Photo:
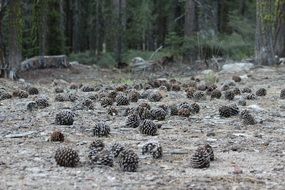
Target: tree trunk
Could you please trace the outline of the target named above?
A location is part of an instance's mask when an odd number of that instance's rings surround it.
[[[74,53],[78,53],[80,51],[79,32],[79,26],[80,26],[79,22],[79,18],[80,14],[79,15],[80,8],[80,4],[79,0],[73,0],[73,31],[72,35],[73,33],[72,42],[72,48]]]
[[[279,57],[285,57],[285,1],[278,0],[276,6],[277,6],[275,10],[276,10],[276,16],[275,31],[275,35],[274,46],[275,54]]]
[[[272,65],[276,63],[273,46],[273,26],[274,21],[273,17],[274,9],[273,4],[274,6],[274,0],[257,0],[256,3],[257,3],[256,10],[256,36],[255,55],[256,61],[258,64],[267,65]]]
[[[231,33],[231,30],[229,24],[229,9],[228,0],[218,0],[218,20],[217,27],[219,32],[222,33]]]
[[[244,16],[246,11],[246,0],[240,0],[239,12],[241,16]]]
[[[8,66],[5,58],[5,54],[6,50],[4,41],[3,30],[3,21],[5,13],[5,12],[7,9],[8,5],[10,2],[11,1],[4,0],[0,0],[1,5],[0,10],[0,77],[4,77],[7,78],[8,76]]]
[[[11,0],[11,2],[9,6],[9,17],[8,15],[9,23],[9,28],[8,47],[8,53],[9,73],[9,78],[11,79],[15,79],[16,77],[16,73],[19,67],[22,57],[20,40],[21,42],[21,30],[20,21],[19,21],[21,18],[20,13],[21,15],[20,1],[18,0]]]
[[[187,0],[185,6],[185,18],[184,33],[186,37],[193,37],[198,31],[198,14],[197,5],[195,1],[196,0]]]
[[[117,63],[123,62],[122,61],[122,54],[125,48],[125,41],[126,23],[126,0],[113,0],[115,14],[115,18],[117,18],[116,27],[117,31],[116,34],[116,43],[115,47],[116,59]]]

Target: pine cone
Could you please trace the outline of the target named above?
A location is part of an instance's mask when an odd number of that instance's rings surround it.
[[[121,152],[125,150],[125,147],[122,145],[118,143],[114,143],[111,147],[111,151],[116,159],[116,157],[118,157]]]
[[[4,90],[0,89],[0,101],[3,100],[12,98],[12,95],[7,92]]]
[[[140,119],[138,115],[136,114],[132,114],[128,116],[126,120],[126,125],[124,126],[131,128],[135,128],[139,127],[140,121]]]
[[[280,99],[285,99],[285,89],[282,89],[280,92]],[[1,97],[0,99],[1,101]]]
[[[131,102],[137,102],[139,100],[140,96],[139,92],[135,90],[131,90],[128,94],[128,98],[130,101]]]
[[[176,104],[173,104],[169,106],[170,110],[170,114],[173,115],[171,116],[178,115],[178,111],[177,106]]]
[[[153,90],[152,89],[148,89],[144,91],[143,91],[140,96],[141,99],[147,99],[150,94]]]
[[[67,99],[64,95],[60,94],[57,94],[55,97],[55,101],[58,102],[62,102],[67,100]]]
[[[79,157],[77,152],[70,148],[60,148],[56,150],[55,157],[56,163],[61,166],[68,167],[75,167],[79,162]]]
[[[242,89],[242,93],[252,93],[252,90],[248,87],[246,87]]]
[[[207,143],[204,147],[206,151],[207,152],[205,152],[207,157],[209,157],[210,161],[214,161],[215,157],[214,159],[214,153],[212,147],[208,144]]]
[[[152,119],[159,120],[164,120],[166,116],[167,113],[161,108],[155,108],[151,110],[150,111],[152,118]]]
[[[190,104],[186,102],[183,102],[178,105],[178,109],[182,109],[185,108],[190,110],[191,109],[191,105]]]
[[[102,123],[97,123],[94,128],[93,131],[93,135],[96,136],[100,137],[104,136],[108,136],[110,133],[110,126],[106,125],[108,124]]]
[[[56,141],[63,142],[64,140],[64,135],[59,131],[54,131],[50,136],[50,141]]]
[[[27,92],[23,90],[17,90],[13,92],[13,96],[21,98],[28,98],[29,95],[28,92]]]
[[[113,116],[118,115],[118,110],[117,112],[116,108],[111,106],[111,107],[108,108],[108,114]]]
[[[156,142],[149,142],[145,144],[144,144],[142,148],[142,154],[147,154],[147,153],[152,155],[154,159],[157,159],[162,157],[163,153],[162,148],[160,144]]]
[[[230,89],[229,85],[228,84],[224,84],[223,86],[222,84],[221,91],[226,91]]]
[[[215,99],[220,99],[220,98],[222,95],[221,91],[217,89],[216,89],[212,91],[211,95],[211,99],[217,98]]]
[[[81,92],[92,92],[96,90],[92,87],[90,86],[89,86],[83,86],[81,90],[83,91]]]
[[[121,86],[117,86],[116,89],[117,92],[123,92],[127,90],[128,86],[126,85],[119,85]]]
[[[78,100],[78,96],[75,94],[68,94],[68,100],[72,102],[76,102],[74,101]]]
[[[81,85],[75,83],[71,83],[69,87],[71,89],[79,89]]]
[[[240,95],[241,93],[240,89],[237,87],[236,87],[232,90],[235,95]]]
[[[147,119],[145,120],[140,123],[139,130],[142,134],[148,135],[152,135],[153,136],[157,134],[157,129],[158,129],[156,124],[152,121]]]
[[[98,99],[98,95],[96,94],[92,94],[88,96],[89,99],[94,101]]]
[[[112,99],[107,97],[103,97],[100,102],[102,107],[112,106],[111,105],[113,104],[113,100]]]
[[[113,99],[111,100],[115,100],[118,93],[116,92],[118,91],[112,91],[108,94],[108,98]]]
[[[199,148],[194,152],[194,153],[191,158],[191,164],[192,168],[208,168],[210,165],[210,158],[207,150],[203,147]]]
[[[245,110],[241,112],[241,116],[240,117],[242,120],[244,125],[252,125],[256,124],[256,120],[254,118],[250,113],[248,110]]]
[[[33,111],[38,109],[38,106],[36,102],[32,101],[33,102],[29,102],[27,105],[27,110],[29,111]]]
[[[180,85],[178,84],[172,84],[171,86],[171,90],[174,91],[180,91],[181,89]]]
[[[162,98],[162,94],[161,96],[160,92],[156,91],[151,92],[148,96],[148,100],[151,102],[159,102]]]
[[[191,106],[191,107],[190,109],[191,113],[197,114],[195,113],[199,113],[200,109],[200,106],[196,103],[192,103]]]
[[[197,86],[197,89],[200,91],[206,91],[207,90],[207,86],[205,84],[201,84]]]
[[[54,91],[56,92],[54,93],[63,93],[64,91],[62,88],[58,87],[57,88],[56,87]]]
[[[105,146],[104,142],[102,140],[96,139],[98,140],[94,140],[89,146],[89,150],[93,150],[98,152],[103,150]]]
[[[56,116],[55,120],[56,124],[61,125],[72,125],[74,121],[74,115],[75,115],[72,111],[68,110],[63,110],[56,114]]]
[[[256,99],[256,95],[251,93],[245,93],[244,95],[243,93],[243,98],[249,100],[255,100]]]
[[[139,158],[137,154],[132,150],[123,150],[119,155],[119,162],[120,168],[124,171],[130,172],[134,172],[137,171],[139,162]]]
[[[36,101],[36,102],[38,106],[38,108],[42,109],[48,107],[49,105],[48,100],[45,98],[38,98]]]
[[[187,98],[191,99],[192,97],[193,99],[194,93],[197,91],[193,88],[191,87],[186,90],[186,94]]]
[[[126,96],[122,94],[118,94],[116,98],[116,100],[117,106],[128,105],[129,105],[129,101],[127,97]]]
[[[92,164],[99,165],[104,165],[112,167],[113,166],[114,158],[111,152],[107,150],[103,150],[103,151],[96,152],[92,150],[91,150],[88,156]]]
[[[191,113],[190,109],[186,108],[182,108],[178,109],[178,115],[182,117],[189,117]]]
[[[39,90],[35,87],[29,87],[27,90],[30,95],[34,95],[39,94]]]
[[[196,100],[205,100],[206,98],[205,93],[201,91],[196,91],[193,95],[193,99]]]
[[[235,94],[232,90],[229,90],[225,91],[224,95],[226,100],[233,100],[235,96]]]
[[[83,100],[82,104],[81,104],[83,108],[86,108],[88,110],[93,110],[94,108],[93,101],[87,98],[88,99]]]
[[[151,114],[149,109],[147,108],[149,107],[145,107],[139,106],[138,105],[137,112],[141,120],[148,119],[150,119],[151,118]]]
[[[256,96],[266,96],[267,92],[265,88],[261,88],[256,91]]]
[[[233,77],[232,75],[232,80],[236,82],[241,82],[241,77],[236,75],[235,75]]]
[[[244,98],[240,98],[242,99],[239,99],[238,104],[242,106],[246,106],[246,100]]]
[[[227,106],[223,106],[219,108],[219,112],[220,116],[225,117],[229,117],[234,116],[239,114],[239,109],[234,103],[233,105]]]

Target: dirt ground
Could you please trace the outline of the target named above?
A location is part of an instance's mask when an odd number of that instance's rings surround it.
[[[128,106],[115,106],[119,111],[119,116],[111,116],[107,114],[107,109],[102,107],[98,101],[94,101],[95,110],[76,110],[75,123],[70,126],[55,125],[55,114],[62,109],[73,108],[85,98],[98,92],[85,92],[69,89],[69,82],[81,83],[96,86],[100,84],[114,86],[119,83],[127,83],[131,86],[150,74],[138,77],[115,70],[105,70],[83,66],[76,66],[72,69],[34,71],[29,73],[22,73],[21,77],[39,89],[40,95],[32,95],[24,99],[14,98],[0,101],[0,189],[125,189],[234,189],[238,190],[255,189],[285,189],[285,101],[279,98],[280,90],[285,88],[285,67],[260,67],[245,73],[234,73],[241,76],[248,75],[235,85],[240,88],[247,87],[252,88],[254,92],[261,87],[267,89],[267,95],[253,100],[247,100],[247,106],[239,106],[240,110],[249,109],[259,123],[249,126],[244,126],[238,116],[227,118],[220,118],[218,110],[220,106],[239,101],[238,95],[231,103],[223,98],[216,100],[201,100],[197,102],[201,108],[200,112],[187,118],[176,116],[169,116],[161,122],[162,126],[157,136],[145,136],[140,134],[138,129],[124,128],[125,118],[122,114],[127,107],[134,107],[147,100],[140,99],[137,103],[132,103]],[[107,138],[101,138],[108,147],[115,142],[120,142],[136,151],[140,158],[139,168],[137,172],[122,172],[116,163],[114,167],[100,166],[91,167],[88,163],[88,146],[96,138],[92,136],[92,129],[97,121],[104,121],[111,126],[111,135]],[[208,142],[214,148],[215,161],[211,162],[210,167],[205,169],[193,169],[190,165],[191,156],[198,146]],[[66,168],[56,165],[54,154],[59,146],[68,146],[78,151],[80,158],[80,165],[74,168]],[[193,102],[193,99],[187,99],[185,91],[168,91],[163,94],[163,99],[159,102],[149,104],[153,107],[163,104],[169,105],[174,103]],[[158,140],[162,146],[164,153],[162,159],[155,159],[141,154],[141,145],[149,140]],[[54,80],[68,92],[76,93],[80,98],[75,102],[54,102]],[[26,104],[38,96],[44,96],[49,98],[50,107],[33,112],[27,111]],[[177,72],[165,72],[157,77],[174,78],[183,83],[190,81],[190,74],[184,70],[184,74]],[[10,92],[23,86],[23,82],[13,82],[0,78],[0,87]],[[47,141],[54,130],[61,130],[65,136],[65,142],[61,143]],[[226,80],[231,80],[232,74],[219,74],[218,88]],[[203,75],[198,75],[199,79],[203,79]]]

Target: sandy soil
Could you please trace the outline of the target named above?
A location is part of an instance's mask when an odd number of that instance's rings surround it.
[[[285,160],[285,101],[279,98],[280,90],[285,88],[285,67],[272,68],[268,67],[257,68],[247,73],[235,73],[240,75],[249,74],[248,78],[237,84],[238,88],[249,87],[255,92],[258,88],[263,87],[267,89],[267,95],[253,100],[247,100],[247,107],[239,106],[240,110],[250,109],[259,124],[248,126],[243,125],[238,116],[229,118],[220,118],[218,111],[219,106],[230,104],[223,97],[218,100],[202,100],[197,102],[201,108],[201,112],[186,118],[175,116],[168,116],[162,123],[157,136],[145,136],[140,134],[137,129],[122,128],[126,120],[122,113],[128,107],[133,107],[146,100],[141,100],[137,103],[132,103],[128,106],[118,106],[119,116],[111,116],[107,114],[107,109],[100,106],[99,101],[94,101],[95,110],[77,110],[74,124],[70,126],[61,126],[54,123],[56,113],[62,109],[76,107],[85,97],[98,92],[91,92],[85,93],[80,90],[73,90],[80,98],[75,102],[53,102],[55,97],[53,79],[64,79],[56,83],[65,88],[65,92],[69,92],[69,84],[64,82],[84,82],[94,86],[103,83],[110,86],[115,86],[117,82],[124,82],[133,83],[133,81],[123,77],[135,78],[128,74],[123,74],[118,71],[99,70],[89,67],[80,67],[74,69],[41,71],[21,75],[27,81],[39,88],[40,92],[39,96],[45,96],[49,98],[50,107],[32,112],[27,111],[26,107],[27,103],[36,98],[37,94],[24,99],[14,98],[0,101],[0,189],[122,189],[285,189],[285,174],[284,170]],[[115,167],[99,166],[91,167],[88,163],[88,145],[96,138],[92,136],[91,131],[97,121],[106,121],[111,127],[111,135],[107,138],[101,138],[108,146],[115,142],[123,143],[135,150],[140,158],[139,170],[134,173],[121,171],[116,163]],[[194,169],[190,167],[190,157],[197,147],[207,142],[213,147],[216,158],[207,169]],[[65,168],[56,165],[54,158],[55,150],[61,146],[68,146],[77,150],[80,156],[80,165],[75,168]],[[158,140],[163,147],[164,154],[162,159],[155,160],[150,157],[141,154],[141,145],[151,139]],[[164,104],[169,105],[173,103],[188,102],[194,102],[190,99],[187,99],[184,91],[176,92],[171,91],[164,93],[163,99],[156,103],[150,103],[152,107]],[[0,78],[0,87],[10,92],[24,85],[20,82],[12,82]],[[64,143],[50,142],[49,135],[55,130],[61,130],[64,134],[66,139]],[[219,80],[218,87],[223,81],[231,79],[232,74],[219,74]],[[176,79],[185,83],[191,79],[177,74]],[[24,134],[27,133],[25,137],[15,138],[15,134]],[[238,101],[238,96],[231,103]],[[239,174],[234,173],[239,170]],[[203,79],[202,74],[199,78]]]

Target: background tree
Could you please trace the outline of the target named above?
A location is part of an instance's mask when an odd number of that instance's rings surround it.
[[[283,0],[276,0],[276,18],[275,29],[275,33],[274,46],[275,54],[280,57],[285,57],[285,1]]]
[[[264,64],[273,65],[275,62],[275,58],[273,46],[273,42],[274,38],[273,34],[274,18],[274,1],[272,0],[257,0],[256,3],[257,3],[256,20],[256,41],[255,54],[256,60],[258,64]]]

